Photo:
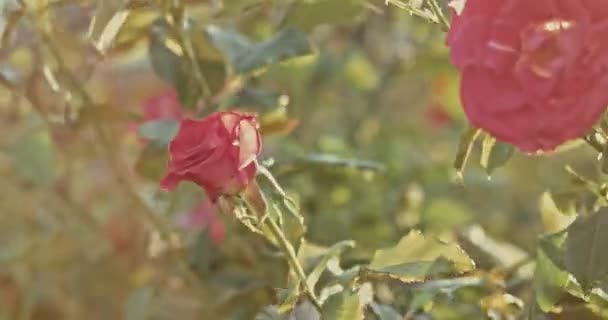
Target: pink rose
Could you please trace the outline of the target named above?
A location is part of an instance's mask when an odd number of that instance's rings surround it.
[[[184,115],[184,109],[179,101],[175,89],[170,89],[147,99],[143,104],[143,117],[145,121],[156,120],[162,120],[181,119]]]
[[[254,116],[237,112],[216,112],[201,120],[185,119],[181,121],[179,131],[169,145],[170,159],[168,165],[168,172],[161,182],[161,188],[171,190],[182,180],[192,181],[205,189],[210,199],[215,202],[221,194],[235,194],[243,190],[254,177],[256,172],[256,165],[255,160],[261,149],[261,140],[256,119]]]
[[[568,140],[580,137],[588,132],[598,120],[608,103],[608,15],[608,1],[602,0],[467,0],[460,15],[455,14],[448,35],[447,42],[451,50],[451,61],[462,73],[461,97],[465,113],[472,124],[490,133],[500,140],[510,143],[527,152],[550,151]]]
[[[216,205],[209,200],[205,200],[186,214],[179,217],[178,220],[178,225],[186,229],[190,229],[198,231],[206,228],[209,239],[216,245],[221,243],[225,236],[225,230],[224,225],[217,215],[218,214]]]

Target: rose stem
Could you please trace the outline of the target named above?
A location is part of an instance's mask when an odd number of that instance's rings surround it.
[[[287,256],[287,260],[295,271],[303,285],[306,293],[315,307],[319,310],[321,310],[321,305],[313,290],[309,285],[307,281],[307,277],[296,255],[293,247],[289,241],[286,238],[282,230],[272,218],[266,219],[271,232],[278,242],[284,252]]]

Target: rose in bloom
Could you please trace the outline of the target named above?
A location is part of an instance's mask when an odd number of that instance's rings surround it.
[[[465,113],[472,124],[490,133],[500,140],[510,143],[527,152],[550,151],[565,141],[582,136],[592,128],[608,104],[608,11],[608,1],[602,0],[467,0],[462,11],[453,18],[447,41],[450,48],[452,62],[462,73],[461,97]]]
[[[256,119],[254,116],[237,112],[216,112],[201,120],[185,119],[181,121],[178,132],[169,145],[170,160],[168,166],[168,172],[161,182],[161,187],[166,190],[171,190],[180,182],[184,180],[191,181],[205,189],[210,199],[215,202],[220,195],[227,194],[235,194],[243,190],[254,177],[256,172],[256,165],[255,160],[261,149],[261,140]]]

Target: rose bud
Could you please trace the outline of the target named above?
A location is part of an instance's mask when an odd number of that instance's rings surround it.
[[[161,187],[166,190],[171,190],[184,180],[193,182],[205,189],[209,198],[214,202],[222,195],[231,195],[236,194],[243,190],[255,176],[257,170],[255,160],[261,149],[261,139],[256,118],[252,115],[231,111],[229,112],[216,112],[201,120],[186,119],[182,120],[177,134],[170,143],[169,148],[170,157],[168,165],[168,172],[161,182]]]

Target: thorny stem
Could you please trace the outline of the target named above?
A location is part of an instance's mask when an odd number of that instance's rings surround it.
[[[311,288],[307,281],[307,277],[305,272],[298,259],[293,246],[286,237],[281,228],[274,219],[270,218],[263,219],[263,221],[269,228],[273,236],[277,241],[281,249],[286,256],[289,264],[295,272],[304,288],[306,294],[311,301],[311,302],[320,312],[321,308],[321,304],[314,291],[314,288]],[[291,201],[286,193],[282,188],[268,169],[262,165],[256,164],[258,168],[259,173],[266,177],[286,203],[287,202]],[[258,216],[266,216],[266,214],[260,214],[256,208],[247,201],[245,201],[246,206]],[[291,211],[294,210],[290,205],[285,206]],[[289,212],[295,215],[299,215],[295,212]]]
[[[437,2],[436,0],[429,0],[429,2],[431,9],[437,18],[439,23],[444,31],[450,30],[449,29],[450,23],[444,14],[441,8]]]
[[[278,242],[282,250],[287,256],[288,261],[291,266],[295,271],[303,286],[307,295],[315,307],[319,310],[321,310],[321,305],[319,301],[314,292],[314,288],[310,287],[307,281],[307,277],[298,259],[294,249],[290,242],[286,238],[282,230],[273,219],[266,219],[269,228],[271,232]]]
[[[119,185],[123,190],[127,198],[134,206],[138,208],[137,212],[141,212],[146,220],[150,222],[165,242],[171,244],[171,230],[162,219],[155,214],[141,198],[132,182],[125,178],[126,175],[122,172],[122,165],[111,140],[106,133],[102,124],[95,121],[92,125],[95,133],[99,140],[103,150],[102,154],[106,159]],[[70,88],[75,91],[82,100],[85,108],[93,108],[97,105],[81,84],[74,74],[70,71],[49,34],[37,22],[36,17],[28,17],[31,23],[36,28],[44,43],[57,63],[62,73],[66,78],[69,83]],[[186,258],[181,254],[174,250],[169,251],[182,270],[189,283],[199,295],[203,302],[208,298],[201,289],[200,284],[196,276],[189,267]]]

